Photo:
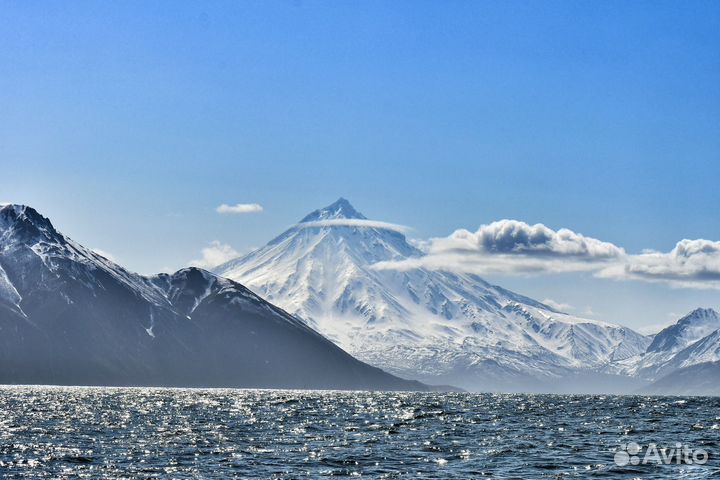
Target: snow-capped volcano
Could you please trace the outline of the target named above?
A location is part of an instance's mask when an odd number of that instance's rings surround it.
[[[417,382],[402,380],[357,360],[297,319],[237,283],[196,268],[183,269],[171,275],[143,276],[128,271],[58,232],[48,220],[32,208],[18,205],[0,206],[0,383],[267,387],[406,390],[423,390],[429,388]]]
[[[394,373],[435,382],[451,383],[468,389],[543,389],[565,377],[600,370],[605,364],[643,353],[651,340],[627,328],[568,315],[539,302],[490,284],[477,276],[422,269],[399,271],[375,269],[373,265],[379,262],[420,256],[424,253],[409,243],[403,234],[391,225],[368,220],[343,198],[314,212],[258,250],[216,268],[214,272],[244,284],[263,297],[292,313],[361,359]]]

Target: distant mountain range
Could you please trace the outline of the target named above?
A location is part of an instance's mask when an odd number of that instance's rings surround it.
[[[301,321],[265,301],[241,285],[196,268],[183,269],[171,275],[141,276],[130,272],[58,232],[49,221],[30,207],[17,205],[0,206],[0,383],[87,385],[147,385],[401,390],[426,390],[430,388],[418,382],[403,380],[355,359]]]
[[[258,250],[218,267],[213,273],[193,268],[148,277],[132,273],[58,232],[50,221],[28,206],[0,205],[0,383],[103,385],[145,385],[400,390],[430,390],[429,384],[450,384],[474,391],[526,391],[539,392],[720,394],[720,316],[711,309],[697,309],[654,336],[644,336],[627,327],[569,315],[544,304],[489,283],[478,276],[419,268],[401,271],[376,268],[376,263],[425,255],[391,225],[369,220],[342,199],[314,212]]]
[[[653,339],[622,326],[572,316],[537,301],[491,284],[477,276],[418,268],[400,271],[374,268],[375,263],[423,256],[423,252],[409,243],[401,232],[379,222],[370,221],[343,198],[326,207],[315,211],[259,249],[214,269],[217,274],[237,281],[306,322],[358,358],[398,375],[433,383],[450,383],[470,390],[562,392],[572,391],[630,393],[673,371],[711,357],[706,351],[677,358],[678,347],[700,339],[700,333],[710,333],[714,324],[701,328],[679,328],[662,332]]]

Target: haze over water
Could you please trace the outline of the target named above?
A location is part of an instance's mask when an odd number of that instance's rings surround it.
[[[299,391],[54,387],[0,387],[0,474],[5,478],[283,478],[335,476],[364,476],[372,478],[466,478],[477,476],[500,478],[588,478],[700,478],[719,474],[720,398],[685,397],[521,395]],[[616,465],[613,458],[620,446],[632,442],[672,447],[679,443],[708,451],[711,457],[705,465]]]

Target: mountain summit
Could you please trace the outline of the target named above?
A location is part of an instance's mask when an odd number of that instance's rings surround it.
[[[688,377],[698,372],[714,372],[714,380],[720,385],[719,368],[684,370],[705,363],[720,363],[720,314],[711,308],[700,308],[694,310],[681,318],[674,324],[664,329],[656,335],[646,351],[637,357],[627,359],[620,363],[624,368],[623,373],[633,375],[650,380],[658,380],[664,377],[682,371]],[[678,382],[677,385],[689,385],[691,379],[687,378],[682,382]],[[669,382],[663,382],[662,385],[669,386]],[[675,392],[671,388],[668,392]],[[684,393],[691,393],[690,389]],[[720,392],[720,387],[716,390]],[[702,389],[698,391],[708,391]]]
[[[258,250],[216,268],[215,273],[240,282],[295,315],[357,357],[396,374],[438,383],[448,383],[475,390],[524,390],[555,391],[563,379],[598,371],[606,364],[644,352],[650,340],[628,328],[560,313],[539,302],[490,284],[478,276],[418,268],[406,271],[381,270],[374,268],[374,263],[420,256],[422,252],[410,244],[402,233],[388,228],[376,228],[381,223],[368,220],[343,198],[314,212]],[[342,222],[337,219],[359,220],[364,222]]]
[[[313,211],[301,220],[300,223],[304,223],[316,221],[338,219],[366,219],[366,217],[360,213],[351,205],[349,201],[341,197],[335,202],[324,208]]]
[[[11,236],[27,241],[34,239],[39,242],[42,239],[48,240],[57,239],[59,234],[54,228],[49,220],[41,215],[34,209],[26,205],[10,204],[0,205],[0,234],[6,243]]]
[[[712,309],[708,308],[698,308],[688,314],[682,318],[675,324],[664,329],[655,336],[653,342],[648,348],[648,352],[677,351],[712,333],[720,328],[720,315]]]

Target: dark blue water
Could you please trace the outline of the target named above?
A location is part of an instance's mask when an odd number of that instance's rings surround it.
[[[469,478],[485,476],[496,478],[702,478],[720,474],[720,399],[596,396],[501,395],[284,391],[13,387],[0,387],[0,476],[7,478],[282,478],[337,476],[363,476],[373,478]],[[704,465],[615,465],[614,457],[620,446],[632,442],[673,447],[677,443],[707,450],[711,458]]]

